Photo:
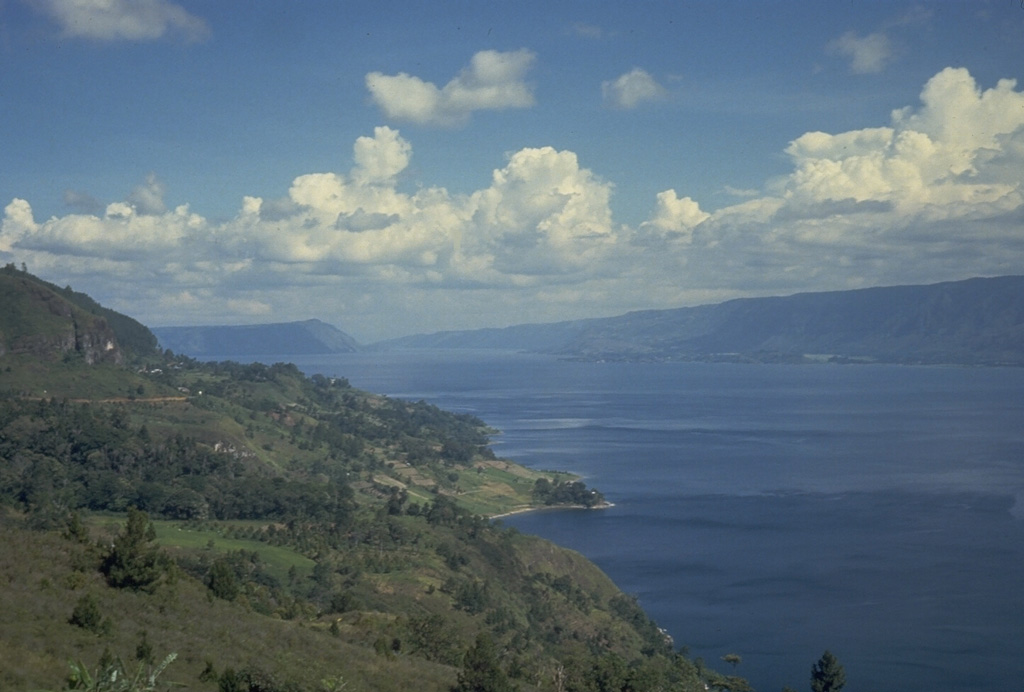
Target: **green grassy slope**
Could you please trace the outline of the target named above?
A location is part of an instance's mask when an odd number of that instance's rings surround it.
[[[679,653],[636,604],[583,556],[495,524],[484,517],[550,501],[600,500],[568,475],[531,471],[493,457],[482,420],[352,389],[344,379],[306,378],[292,365],[200,363],[167,355],[124,368],[46,361],[9,353],[0,358],[0,690],[60,689],[73,659],[96,667],[106,651],[129,661],[178,653],[165,678],[195,690],[314,691],[345,683],[346,690],[447,690],[458,682],[464,654],[484,633],[498,645],[497,674],[522,690],[588,690],[745,688],[744,682],[701,669]]]
[[[220,674],[229,663],[238,670],[257,669],[310,690],[319,689],[320,679],[341,674],[351,683],[349,689],[405,690],[404,680],[422,680],[426,689],[442,689],[453,681],[452,669],[414,656],[378,657],[370,648],[334,635],[301,619],[280,619],[259,614],[242,603],[209,598],[209,590],[200,582],[183,577],[172,587],[164,587],[152,594],[110,588],[93,568],[88,548],[62,539],[55,533],[41,534],[8,525],[0,529],[0,548],[5,554],[0,566],[0,636],[0,688],[5,690],[62,689],[71,659],[95,664],[106,650],[133,662],[144,634],[158,660],[170,651],[178,654],[165,679],[183,684],[185,689],[217,690],[217,682],[199,678],[209,661]],[[85,594],[94,596],[109,626],[99,634],[68,623],[77,603]]]

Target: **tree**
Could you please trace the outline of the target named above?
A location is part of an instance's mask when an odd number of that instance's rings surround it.
[[[811,692],[839,692],[845,685],[845,672],[843,667],[832,653],[827,649],[817,663],[812,666],[811,677]]]
[[[110,625],[109,620],[104,619],[98,603],[95,597],[90,594],[86,594],[79,599],[68,621],[71,624],[93,632],[99,634],[110,629]]]
[[[593,665],[591,672],[592,681],[596,690],[621,690],[626,687],[629,671],[626,661],[620,656],[614,653],[607,653],[597,658]]]
[[[88,542],[89,536],[88,532],[85,526],[82,522],[80,516],[77,512],[72,512],[68,519],[66,528],[63,535],[66,539],[83,544]]]
[[[110,551],[103,561],[101,569],[110,585],[117,588],[129,588],[135,590],[151,590],[167,569],[167,560],[153,544],[156,537],[155,530],[146,513],[135,508],[129,509],[125,528],[118,534]]]
[[[430,615],[410,618],[408,625],[408,638],[413,649],[428,660],[454,665],[459,662],[459,651],[462,646],[457,633],[449,620],[437,613]]]
[[[458,676],[458,684],[453,688],[453,692],[513,692],[514,688],[501,668],[495,643],[489,633],[483,632],[477,636],[475,643],[467,650],[463,660],[463,667]]]
[[[213,562],[207,577],[207,585],[215,597],[231,601],[237,597],[240,591],[235,575],[234,571],[229,563],[226,559],[218,559]]]

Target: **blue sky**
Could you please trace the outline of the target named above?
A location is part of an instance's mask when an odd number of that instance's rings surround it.
[[[737,297],[935,281],[1024,272],[1024,63],[1024,12],[1018,0],[914,3],[710,2],[229,2],[150,0],[0,0],[0,261],[20,263],[52,282],[70,285],[153,326],[324,319],[367,342],[408,333],[620,314],[628,310],[693,305]]]

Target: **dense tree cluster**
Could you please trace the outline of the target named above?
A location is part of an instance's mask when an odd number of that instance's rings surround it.
[[[123,406],[101,406],[44,400],[39,402],[8,400],[0,403],[0,455],[10,461],[0,468],[0,489],[3,499],[42,516],[69,509],[124,511],[133,506],[155,515],[179,519],[235,519],[252,518],[285,519],[298,516],[341,521],[351,510],[351,489],[343,483],[273,477],[249,472],[241,459],[176,432],[158,441],[143,428],[133,427]]]
[[[533,494],[534,499],[538,504],[549,505],[564,505],[590,508],[602,505],[605,501],[604,496],[598,491],[587,488],[586,484],[581,481],[569,481],[554,483],[545,478],[540,478],[534,483]]]
[[[0,402],[0,452],[9,463],[0,468],[0,499],[39,514],[78,508],[96,511],[124,511],[133,505],[155,516],[180,519],[291,519],[344,522],[353,509],[350,474],[382,465],[380,450],[413,464],[441,468],[493,458],[483,422],[473,416],[448,414],[431,405],[358,395],[344,379],[305,378],[294,366],[226,363],[202,364],[179,360],[176,366],[193,370],[192,389],[204,394],[190,399],[196,409],[233,413],[236,425],[246,435],[225,434],[225,441],[200,440],[178,429],[159,432],[135,420],[130,404],[77,403],[54,399],[33,401],[9,397]],[[316,466],[305,473],[283,473],[259,465],[251,440],[262,430],[280,431],[275,421],[290,418],[289,442],[317,456]],[[162,372],[154,377],[170,383],[180,381],[181,373]],[[292,410],[282,409],[282,393],[296,395]]]

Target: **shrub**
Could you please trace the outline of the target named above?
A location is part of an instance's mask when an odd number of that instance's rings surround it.
[[[239,588],[234,571],[228,561],[223,559],[217,559],[211,566],[207,579],[207,585],[215,597],[230,601],[235,599],[239,593]]]
[[[109,618],[104,618],[95,597],[91,594],[86,594],[79,599],[68,621],[71,624],[98,634],[104,633],[110,630],[111,624]]]

